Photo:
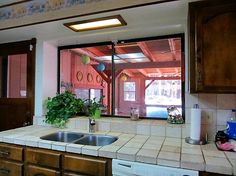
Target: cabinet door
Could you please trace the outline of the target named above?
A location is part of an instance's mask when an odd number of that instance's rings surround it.
[[[2,143],[0,145],[0,160],[1,158],[4,159],[10,159],[18,161],[22,161],[23,157],[23,149],[24,148],[13,145],[10,145]]]
[[[50,169],[45,168],[31,165],[27,165],[26,170],[26,176],[60,176],[60,172],[56,170]]]
[[[42,166],[50,167],[55,168],[55,169],[60,167],[60,158],[61,154],[56,152],[47,150],[39,149],[26,148],[25,153],[25,161],[28,163],[34,164]]]
[[[236,47],[235,43],[236,39],[236,0],[229,0],[225,1],[219,0],[205,0],[207,1],[194,2],[190,3],[189,7],[190,41],[190,92],[231,93],[236,92],[236,62]]]
[[[23,176],[23,164],[19,163],[13,162],[8,161],[0,160],[0,176]]]
[[[65,155],[63,159],[63,164],[64,170],[69,171],[75,172],[80,174],[81,175],[85,174],[95,176],[104,176],[108,175],[107,166],[107,161],[104,159],[88,157],[71,155]]]

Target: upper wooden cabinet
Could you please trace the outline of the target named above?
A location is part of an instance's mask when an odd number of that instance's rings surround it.
[[[236,93],[236,0],[203,0],[205,1],[193,2],[189,4],[189,32],[190,36],[189,40],[190,48],[190,92],[192,93],[196,92],[223,93]]]

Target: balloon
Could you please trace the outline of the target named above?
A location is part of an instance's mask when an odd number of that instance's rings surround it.
[[[97,69],[99,72],[103,72],[105,69],[105,65],[103,63],[99,63],[97,67]]]
[[[85,65],[90,63],[90,57],[86,55],[82,55],[81,60],[84,65],[85,63]]]
[[[120,79],[123,81],[127,81],[127,79],[128,79],[126,74],[123,74]]]

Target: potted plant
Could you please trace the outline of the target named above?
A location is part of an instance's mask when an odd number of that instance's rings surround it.
[[[46,118],[45,122],[54,126],[57,127],[63,128],[71,117],[75,116],[77,113],[82,111],[84,107],[84,101],[80,99],[78,99],[69,91],[64,91],[66,92],[59,94],[58,92],[55,97],[51,98],[49,97],[46,103],[47,110],[48,110],[46,114]]]
[[[87,105],[87,109],[89,117],[93,119],[97,119],[101,117],[101,108],[104,107],[102,103],[104,96],[101,96],[98,102],[96,102],[96,97],[92,99],[88,99],[87,102],[88,100]]]

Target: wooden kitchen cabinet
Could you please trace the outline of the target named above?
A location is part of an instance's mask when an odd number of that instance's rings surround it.
[[[0,159],[6,160],[5,159],[9,160],[20,161],[20,162],[23,161],[23,148],[15,145],[11,145],[2,143],[0,143]]]
[[[23,163],[13,162],[15,161],[11,161],[5,160],[7,161],[1,160],[0,161],[0,176],[19,176],[23,175]]]
[[[82,156],[74,155],[67,155],[67,154],[63,156],[63,170],[64,170],[66,174],[64,175],[73,176],[89,175],[94,176],[110,176],[111,174],[111,161],[112,160],[103,158],[95,157],[91,157],[80,155]]]
[[[226,0],[228,1],[220,0],[203,0],[205,1],[193,2],[189,4],[189,37],[190,65],[190,92],[193,93],[197,92],[214,93],[236,93],[236,47],[235,43],[236,39],[236,0]]]
[[[19,146],[0,143],[0,176],[23,176],[24,169],[23,168],[24,164],[23,163],[23,148]]]
[[[59,176],[61,175],[59,171],[53,169],[49,169],[44,167],[42,167],[31,165],[30,164],[26,166],[26,176]]]
[[[60,167],[60,162],[61,154],[57,152],[53,151],[46,150],[42,149],[34,148],[26,148],[25,151],[25,160],[27,164],[32,164],[44,167],[47,167],[55,169],[59,169]]]
[[[61,160],[61,153],[49,150],[34,148],[26,148],[25,151],[25,170],[26,176],[60,176],[61,174],[60,169],[61,171],[61,164],[60,166]]]

